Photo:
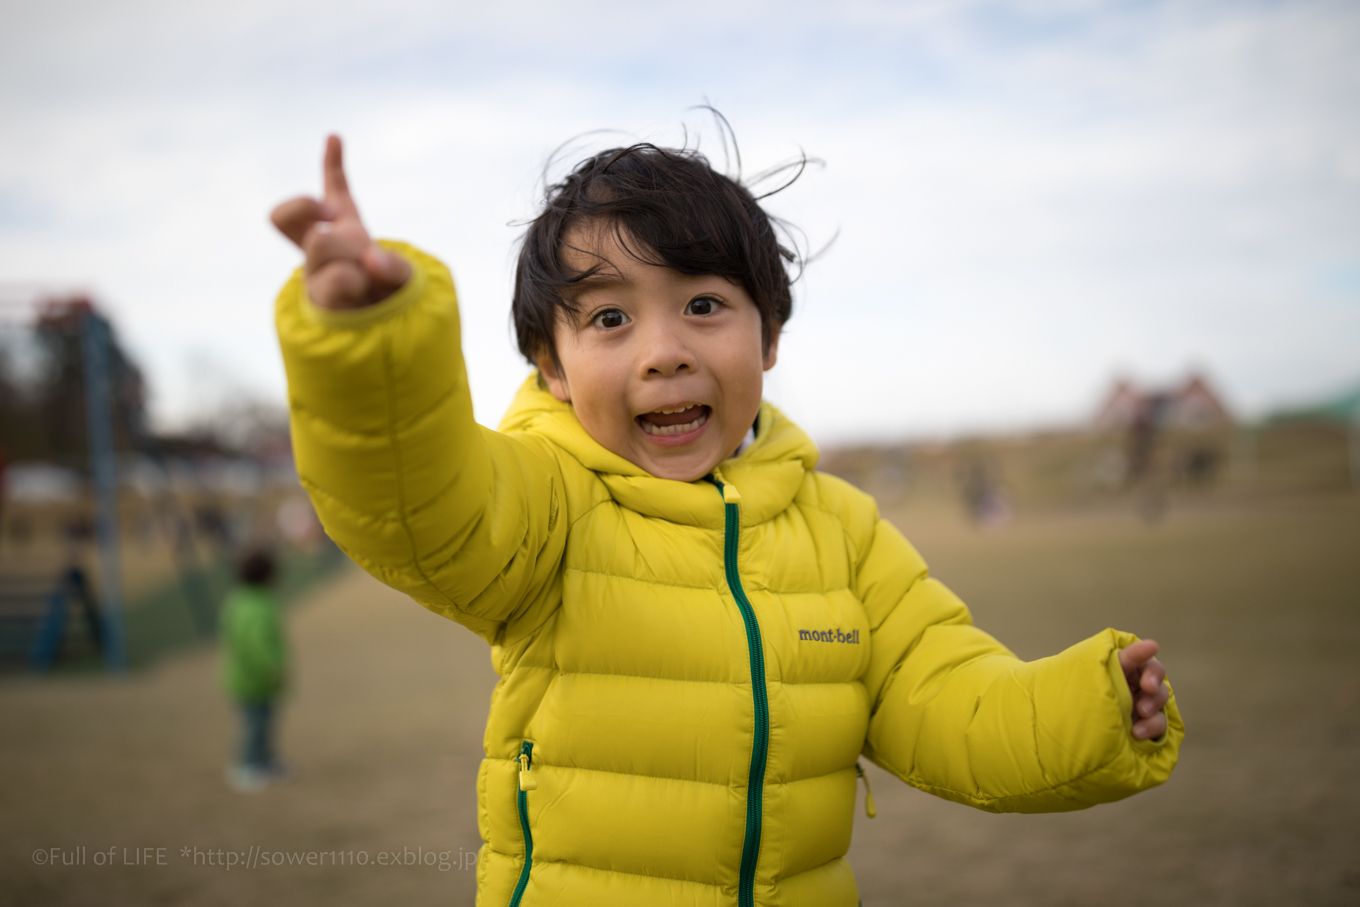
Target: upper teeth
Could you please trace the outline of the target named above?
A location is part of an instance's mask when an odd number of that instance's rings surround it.
[[[692,404],[673,409],[659,409],[654,411],[661,414],[672,414],[685,412],[695,406]]]

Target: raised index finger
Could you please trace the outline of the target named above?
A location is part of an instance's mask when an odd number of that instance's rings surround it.
[[[341,140],[336,134],[328,135],[323,167],[325,201],[332,206],[337,213],[337,219],[358,218],[358,211],[350,193],[343,165],[343,152]]]

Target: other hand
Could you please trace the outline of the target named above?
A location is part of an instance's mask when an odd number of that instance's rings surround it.
[[[1133,698],[1132,724],[1132,735],[1138,739],[1150,739],[1160,737],[1167,730],[1167,719],[1163,709],[1171,696],[1169,688],[1164,682],[1166,674],[1165,668],[1155,657],[1160,647],[1154,640],[1144,640],[1131,644],[1118,652],[1119,661]]]
[[[363,224],[349,189],[343,165],[342,146],[339,136],[331,135],[327,140],[323,166],[324,196],[322,200],[304,196],[285,201],[272,211],[271,220],[282,233],[304,251],[307,288],[312,302],[323,309],[335,310],[356,308],[376,303],[389,296],[402,286],[411,275],[411,266],[405,259],[381,248],[373,242]]]

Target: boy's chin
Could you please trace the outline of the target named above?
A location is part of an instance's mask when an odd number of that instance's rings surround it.
[[[665,479],[686,482],[696,481],[710,474],[713,470],[725,457],[721,456],[714,450],[701,450],[666,452],[663,456],[644,449],[640,456],[627,458],[654,476]]]
[[[663,466],[642,466],[649,472],[658,479],[668,479],[674,481],[698,481],[713,471],[713,465],[706,469],[679,469],[669,465]]]
[[[651,474],[659,478],[684,482],[693,482],[703,478],[712,472],[713,466],[690,469],[680,468],[671,464],[667,464],[659,466],[644,466]]]

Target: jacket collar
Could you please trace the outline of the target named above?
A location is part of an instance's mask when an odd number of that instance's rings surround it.
[[[587,469],[596,473],[617,503],[642,515],[709,528],[721,528],[725,522],[721,496],[711,483],[702,480],[690,483],[658,478],[600,445],[583,429],[571,405],[560,402],[541,386],[536,371],[524,382],[500,425],[502,433],[526,432],[540,435],[567,452]],[[770,403],[762,401],[755,442],[739,455],[718,465],[723,477],[740,491],[743,526],[765,522],[788,508],[807,474],[818,462],[818,451],[809,437]]]

